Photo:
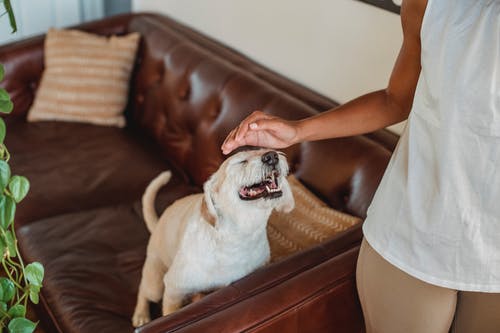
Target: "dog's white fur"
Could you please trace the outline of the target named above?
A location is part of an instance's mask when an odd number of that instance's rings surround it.
[[[262,198],[250,201],[241,200],[238,189],[261,181],[269,171],[269,166],[260,159],[268,150],[261,149],[238,153],[227,159],[204,185],[204,193],[187,196],[175,202],[164,211],[160,218],[155,214],[154,199],[159,189],[169,181],[171,175],[168,171],[161,174],[149,185],[143,197],[143,215],[151,234],[139,289],[138,299],[132,322],[137,327],[150,321],[148,301],[158,302],[163,298],[163,316],[171,313],[180,307],[184,298],[189,295],[222,287],[246,275],[266,263],[271,256],[266,231],[267,221],[273,209],[289,212],[295,207],[293,197],[287,181],[288,167],[285,157],[279,153],[279,161],[275,168],[280,172],[278,183],[281,188],[282,196],[274,199]]]

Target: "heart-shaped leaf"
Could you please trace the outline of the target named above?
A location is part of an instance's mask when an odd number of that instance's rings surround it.
[[[8,100],[7,101],[1,100],[0,101],[0,112],[3,113],[11,113],[13,109],[13,105],[12,101]]]
[[[18,176],[16,175],[11,178],[8,186],[13,198],[17,204],[18,203],[25,197],[29,190],[30,186],[29,182],[26,177],[22,176]]]
[[[23,305],[19,304],[12,307],[8,310],[8,314],[12,317],[11,318],[21,317],[25,317],[26,313],[26,309]]]
[[[10,0],[4,0],[2,1],[7,14],[8,14],[9,20],[10,25],[12,29],[11,33],[15,33],[17,30],[17,25],[16,20],[12,6]]]
[[[35,285],[30,285],[29,288],[29,298],[34,304],[38,304],[39,300],[39,297],[40,287]]]
[[[34,262],[29,264],[28,264],[25,269],[25,275],[28,280],[30,284],[41,288],[44,275],[44,268],[42,264],[38,262]]]
[[[0,257],[3,257],[5,254],[7,250],[7,246],[3,238],[4,237],[0,237]]]
[[[5,236],[4,241],[6,244],[8,251],[10,257],[16,257],[17,255],[16,247],[14,238],[11,231],[9,230],[5,232]]]
[[[8,327],[9,333],[31,333],[35,330],[36,326],[36,324],[29,320],[25,318],[13,318],[9,323]]]
[[[0,227],[4,229],[7,229],[13,221],[14,219],[16,208],[16,204],[13,199],[7,196],[1,195],[0,196]]]
[[[3,191],[8,184],[11,174],[10,168],[7,162],[0,160],[0,189],[2,193]]]
[[[0,100],[3,101],[10,101],[10,95],[8,93],[4,88],[0,88]]]
[[[0,144],[3,143],[6,135],[6,126],[4,121],[1,117],[0,120]]]
[[[3,292],[3,294],[0,299],[1,301],[6,302],[10,301],[13,298],[15,294],[15,286],[13,282],[9,279],[4,277],[0,277],[0,286]]]

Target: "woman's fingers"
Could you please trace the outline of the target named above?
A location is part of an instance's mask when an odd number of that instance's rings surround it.
[[[250,124],[249,126],[251,130],[269,130],[273,131],[279,128],[282,124],[282,120],[278,119],[258,119],[251,123]]]
[[[266,114],[261,111],[255,111],[247,117],[235,128],[228,134],[221,147],[223,153],[226,154],[241,146],[248,145],[268,145],[269,143],[264,140],[264,142],[260,142],[259,135],[249,132],[250,131],[259,131],[269,127],[270,129],[274,124],[279,126],[279,124],[282,120],[273,116]],[[265,125],[269,121],[272,123]]]
[[[260,111],[254,111],[254,112],[243,120],[238,127],[235,138],[238,142],[239,141],[243,138],[244,138],[247,132],[250,128],[250,124],[251,124],[260,119],[269,119],[273,117]]]
[[[273,138],[274,143],[280,145],[279,149],[285,147],[293,145],[297,135],[297,127],[291,122],[278,118],[274,118],[272,119],[262,119],[258,120],[251,124],[252,130],[261,133],[265,132],[270,134],[269,138]],[[267,141],[266,143],[268,146],[269,144]]]
[[[228,134],[221,147],[223,153],[226,154],[230,153],[230,152],[236,148],[235,145],[235,141],[234,139],[237,128],[235,128]]]
[[[221,147],[224,154],[228,154],[233,150],[240,146],[245,145],[245,143],[243,140],[248,130],[248,125],[260,117],[268,117],[263,112],[259,111],[255,111],[242,121],[239,126],[234,129],[228,134]]]

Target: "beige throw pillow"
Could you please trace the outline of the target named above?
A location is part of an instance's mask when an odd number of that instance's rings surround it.
[[[28,121],[55,120],[92,123],[94,124],[123,127],[125,123],[123,112],[127,102],[130,75],[134,64],[138,42],[140,37],[138,33],[134,33],[121,37],[113,36],[109,38],[75,30],[63,30],[51,29],[47,34],[45,42],[45,69],[33,104],[28,115]]]
[[[271,261],[275,261],[296,252],[318,244],[323,242],[334,236],[334,235],[362,222],[362,219],[333,209],[308,190],[301,182],[291,175],[288,179],[295,201],[295,208],[289,213],[273,212],[269,220],[267,228],[267,232],[271,250]]]

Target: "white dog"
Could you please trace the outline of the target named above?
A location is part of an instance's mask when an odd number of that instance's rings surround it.
[[[223,287],[253,271],[267,262],[271,256],[266,231],[267,221],[273,209],[289,212],[294,208],[294,200],[286,178],[289,169],[283,154],[275,151],[261,149],[240,152],[228,158],[204,185],[204,193],[187,196],[175,202],[164,211],[160,218],[156,215],[154,204],[156,194],[160,188],[169,181],[171,175],[168,171],[161,174],[148,185],[142,200],[144,218],[148,228],[152,234],[148,244],[146,261],[143,268],[137,303],[132,321],[134,326],[140,326],[150,321],[148,301],[158,302],[163,298],[163,316],[171,313],[179,308],[186,296]]]

